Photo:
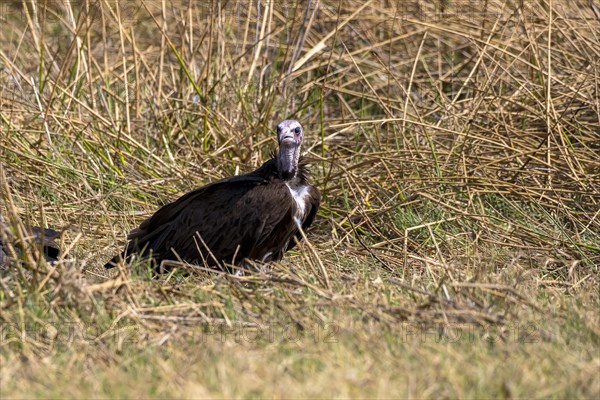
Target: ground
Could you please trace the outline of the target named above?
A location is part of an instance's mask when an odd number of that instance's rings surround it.
[[[0,3],[0,213],[11,222],[12,244],[24,249],[19,259],[0,269],[0,396],[8,398],[69,397],[228,397],[596,398],[600,396],[600,205],[600,7],[592,2],[421,2],[396,3],[383,1],[291,2],[16,2]],[[143,262],[108,271],[101,266],[124,246],[126,233],[162,205],[203,184],[258,168],[275,146],[275,124],[288,117],[299,120],[306,130],[303,150],[311,165],[312,181],[321,191],[324,201],[305,242],[262,271],[239,277],[185,264],[157,277]],[[28,224],[61,230],[64,257],[56,265],[44,262],[22,228]]]

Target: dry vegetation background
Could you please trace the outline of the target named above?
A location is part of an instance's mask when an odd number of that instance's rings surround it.
[[[21,221],[63,230],[62,245],[71,252],[55,266],[37,260],[34,247],[0,273],[0,397],[313,397],[596,397],[600,395],[599,313],[600,217],[600,4],[583,1],[236,1],[5,1],[0,3],[0,211],[18,227]],[[321,189],[324,202],[306,243],[267,272],[238,278],[185,265],[157,279],[141,264],[122,271],[104,271],[100,266],[123,246],[126,233],[161,205],[207,182],[257,168],[275,145],[274,124],[286,118],[299,119],[306,129],[304,149],[312,161],[313,182]]]

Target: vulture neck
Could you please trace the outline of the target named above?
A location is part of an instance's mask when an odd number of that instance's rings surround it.
[[[300,151],[300,145],[291,145],[284,143],[280,144],[279,152],[277,158],[277,164],[278,170],[280,177],[286,180],[293,179],[296,175],[298,167],[298,163]]]

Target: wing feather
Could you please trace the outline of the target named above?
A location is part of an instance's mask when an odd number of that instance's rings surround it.
[[[194,263],[206,261],[210,266],[223,262],[239,264],[245,259],[261,260],[267,262],[281,259],[284,253],[295,246],[296,242],[302,238],[295,219],[298,206],[285,181],[278,177],[276,163],[273,158],[255,171],[244,175],[228,178],[202,187],[184,195],[174,202],[164,206],[128,234],[129,241],[124,252],[105,265],[108,269],[115,265],[121,257],[126,260],[134,253],[150,258],[157,264],[164,260],[183,260]],[[318,189],[308,185],[309,194],[302,229],[308,229],[315,217],[321,198]],[[301,159],[298,180],[306,185],[307,169]]]
[[[146,253],[152,249],[152,256],[158,261],[165,259],[176,259],[175,249],[178,256],[187,261],[195,261],[200,260],[199,247],[207,260],[209,251],[219,260],[230,262],[236,252],[236,260],[254,256],[253,251],[267,242],[280,222],[292,214],[289,193],[284,184],[273,183],[267,184],[259,180],[251,179],[219,182],[186,194],[175,202],[165,206],[144,222],[129,235],[131,241],[127,251],[139,252],[144,246]]]

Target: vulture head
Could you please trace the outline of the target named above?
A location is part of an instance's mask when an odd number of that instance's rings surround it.
[[[279,152],[277,158],[277,164],[279,172],[284,179],[288,179],[294,177],[296,173],[300,152],[300,148],[303,137],[303,129],[299,122],[292,120],[285,120],[277,125],[277,132],[279,147]]]

